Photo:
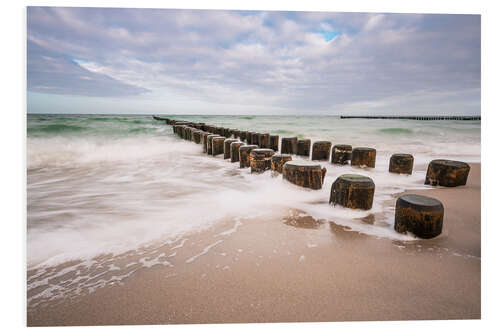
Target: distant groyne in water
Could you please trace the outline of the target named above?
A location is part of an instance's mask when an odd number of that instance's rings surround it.
[[[341,115],[340,118],[343,119],[397,119],[402,120],[400,119],[409,120],[461,120],[466,121],[481,120],[481,116],[347,116]]]

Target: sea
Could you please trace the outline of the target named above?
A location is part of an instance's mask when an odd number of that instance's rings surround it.
[[[152,256],[145,248],[169,244],[176,248],[184,246],[184,235],[210,228],[223,220],[234,219],[236,232],[240,218],[264,216],[282,208],[294,208],[313,218],[327,220],[369,236],[411,241],[412,236],[394,232],[394,197],[406,190],[431,188],[424,184],[426,168],[431,159],[444,158],[474,163],[481,161],[481,121],[430,121],[378,119],[342,119],[337,116],[257,116],[171,115],[167,117],[244,130],[310,139],[314,141],[327,140],[335,144],[349,144],[355,147],[371,147],[377,150],[376,167],[372,169],[333,165],[327,161],[320,162],[327,170],[323,188],[317,191],[300,188],[267,171],[257,175],[220,156],[212,157],[203,153],[201,145],[181,139],[173,134],[172,127],[147,115],[65,115],[27,114],[27,231],[28,307],[34,308],[49,300],[88,293],[111,283],[122,281],[141,268],[171,264],[165,255]],[[337,177],[348,172],[369,176],[376,184],[374,204],[370,211],[352,210],[329,205],[330,187]],[[388,172],[389,158],[393,153],[409,153],[415,157],[413,175],[392,174]],[[132,253],[143,257],[134,264],[119,268],[112,259]],[[377,217],[373,223],[363,223],[359,220],[371,214]]]

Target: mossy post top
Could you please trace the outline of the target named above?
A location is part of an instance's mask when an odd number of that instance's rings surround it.
[[[443,207],[442,202],[434,198],[426,196],[414,194],[407,194],[400,196],[397,200],[399,204],[405,203],[405,206],[411,206],[423,208],[428,209],[426,210],[432,209],[436,209],[441,210]]]

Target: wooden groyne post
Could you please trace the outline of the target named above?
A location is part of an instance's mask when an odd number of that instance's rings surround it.
[[[343,119],[392,119],[415,120],[453,120],[470,121],[474,121],[481,120],[481,116],[347,116],[341,115],[340,118]]]

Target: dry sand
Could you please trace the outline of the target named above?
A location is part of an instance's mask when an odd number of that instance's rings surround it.
[[[459,188],[443,188],[413,192],[435,197],[443,202],[445,209],[444,232],[436,239],[405,242],[373,237],[349,231],[333,223],[300,216],[300,212],[292,211],[277,212],[276,216],[243,220],[236,233],[219,234],[234,227],[233,221],[221,223],[209,230],[190,235],[182,248],[165,248],[166,255],[176,254],[169,259],[174,267],[158,266],[141,269],[119,284],[98,289],[92,294],[50,303],[30,310],[28,316],[28,326],[149,324],[335,321],[449,319],[479,319],[481,315],[481,204],[480,164],[473,164],[467,185]]]

